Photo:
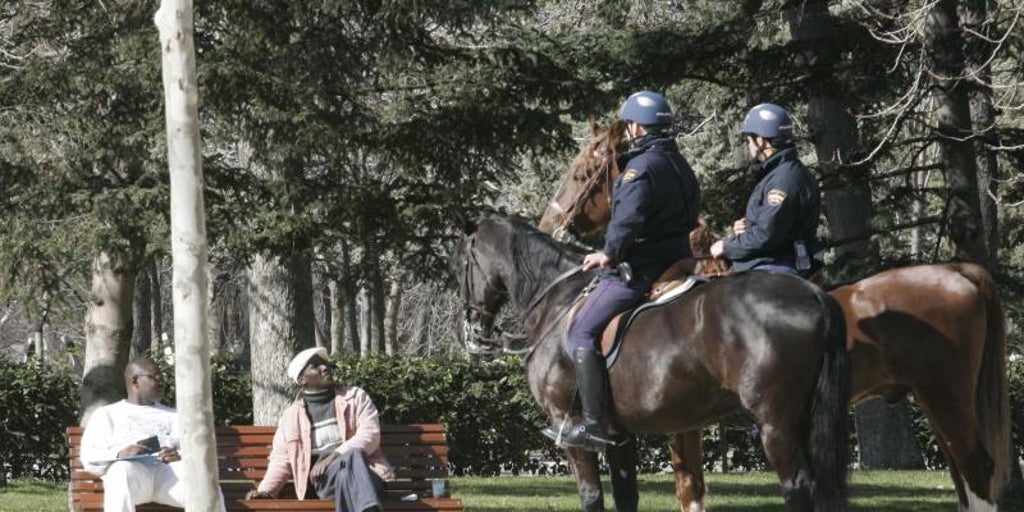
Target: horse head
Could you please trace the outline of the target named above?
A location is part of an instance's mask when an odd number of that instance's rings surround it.
[[[565,242],[575,239],[587,241],[600,234],[609,220],[611,208],[610,201],[612,184],[619,174],[616,157],[623,149],[626,123],[616,120],[603,132],[598,131],[596,123],[591,121],[592,139],[575,158],[543,215],[539,226],[540,230],[551,235],[558,241]]]
[[[491,353],[500,349],[500,342],[493,337],[495,318],[508,299],[508,295],[505,284],[493,258],[488,256],[488,251],[492,249],[484,236],[478,238],[481,234],[479,220],[465,224],[464,232],[459,241],[457,253],[453,261],[455,267],[454,272],[459,289],[460,298],[464,306],[463,331],[466,344],[471,353]]]

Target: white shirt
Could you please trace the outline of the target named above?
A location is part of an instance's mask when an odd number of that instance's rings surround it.
[[[178,427],[178,416],[175,410],[162,404],[139,405],[123,400],[101,407],[93,412],[82,436],[80,459],[85,469],[97,475],[105,474],[108,464],[99,462],[116,459],[120,451],[126,447],[153,436],[157,436],[162,447],[180,448],[180,437]]]

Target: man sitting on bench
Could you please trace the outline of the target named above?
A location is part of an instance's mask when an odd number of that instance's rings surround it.
[[[300,385],[301,389],[295,400],[280,418],[271,449],[270,460],[265,476],[256,489],[247,493],[246,499],[266,499],[276,497],[289,479],[293,479],[297,499],[304,500],[310,481],[319,499],[334,497],[336,512],[363,512],[380,510],[383,481],[395,478],[393,470],[380,449],[380,427],[377,409],[366,392],[355,386],[337,387],[333,379],[332,368],[325,348],[311,348],[301,352],[292,359],[287,369],[287,376]]]
[[[184,508],[185,494],[183,473],[184,469],[179,452],[178,416],[175,410],[160,403],[164,393],[164,378],[152,360],[141,356],[129,362],[124,373],[127,396],[124,400],[98,408],[91,415],[82,437],[80,458],[85,469],[103,479],[104,512],[134,512],[137,504],[153,502]],[[224,511],[223,496],[220,497],[220,510]]]

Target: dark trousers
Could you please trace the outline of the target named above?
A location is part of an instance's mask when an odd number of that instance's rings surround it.
[[[379,476],[374,473],[369,469],[365,453],[360,450],[356,449],[347,451],[334,460],[328,468],[326,478],[316,486],[317,495],[323,500],[333,496],[335,500],[335,512],[363,512],[372,507],[379,507],[383,483]]]
[[[575,315],[568,331],[568,350],[571,355],[576,349],[583,348],[594,350],[599,350],[598,341],[606,325],[615,315],[640,303],[643,299],[647,288],[646,283],[639,286],[629,286],[616,277],[602,278],[585,303]]]

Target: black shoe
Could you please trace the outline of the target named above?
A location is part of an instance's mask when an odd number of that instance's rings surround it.
[[[601,451],[614,444],[609,440],[605,429],[607,413],[607,380],[606,369],[603,359],[599,353],[591,349],[576,349],[573,354],[573,362],[575,367],[578,389],[581,399],[583,420],[581,424],[563,427],[559,433],[549,428],[542,432],[561,446],[578,447],[591,451]]]
[[[593,452],[600,452],[615,444],[608,439],[603,428],[597,429],[589,427],[585,424],[581,424],[571,428],[569,432],[561,438],[561,445],[564,447],[576,447]]]

